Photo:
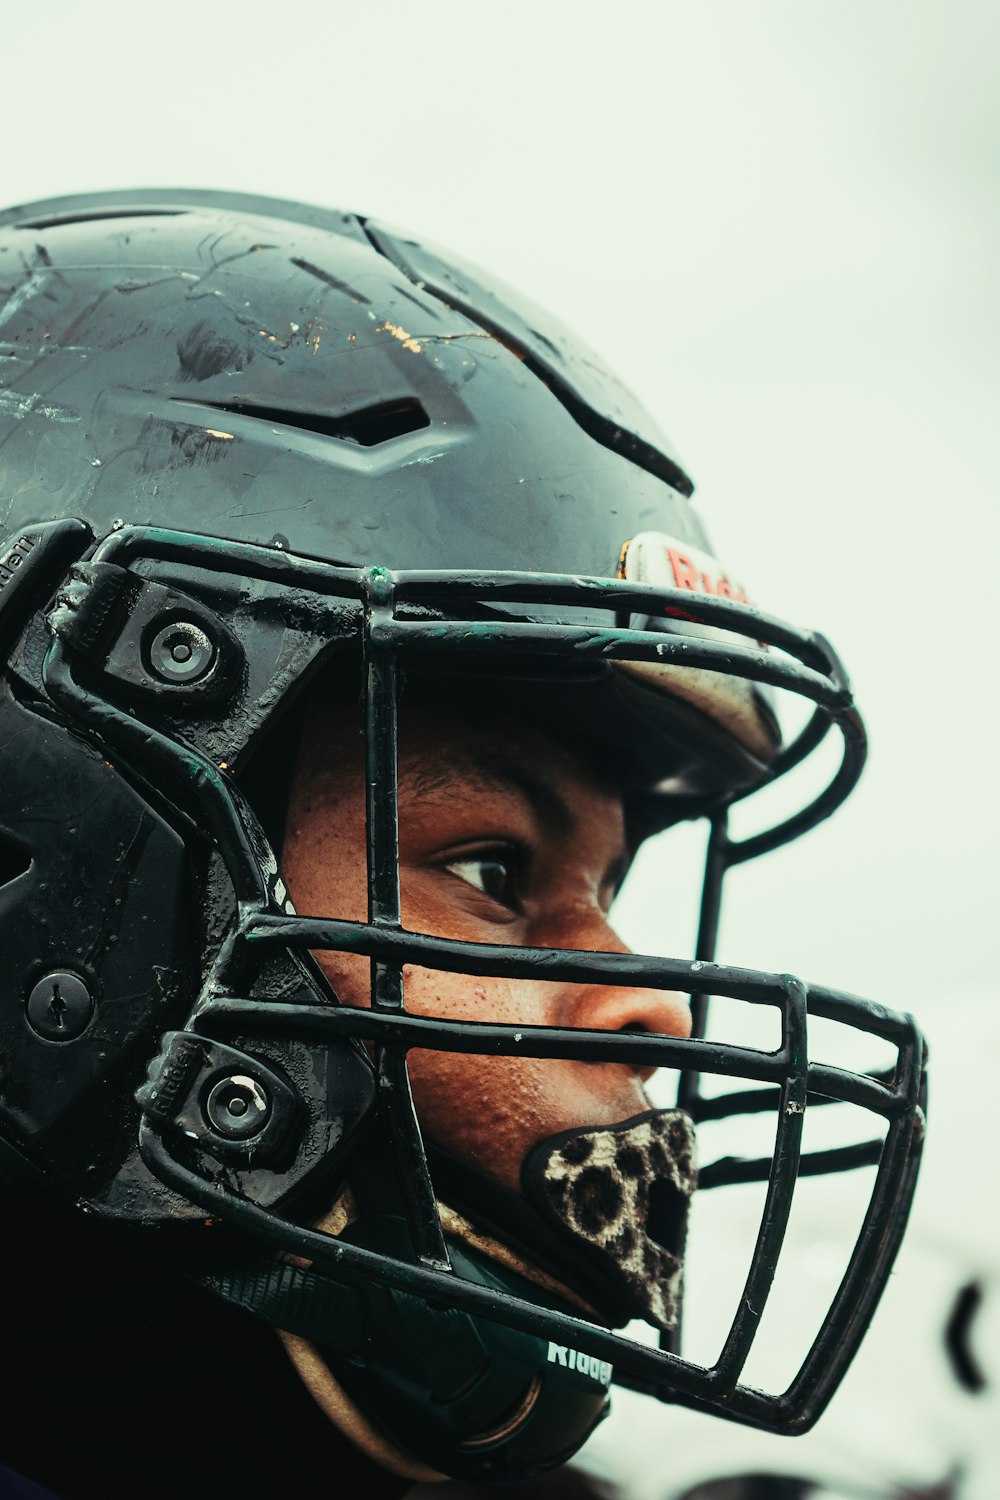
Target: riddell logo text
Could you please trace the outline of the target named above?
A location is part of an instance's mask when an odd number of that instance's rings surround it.
[[[564,1346],[560,1346],[550,1341],[548,1347],[548,1361],[573,1369],[606,1386],[610,1384],[613,1368],[611,1364],[598,1358]]]
[[[29,536],[22,536],[9,550],[4,556],[0,557],[0,588],[5,587],[13,577],[15,572],[24,562],[36,544],[35,539]]]
[[[723,571],[717,573],[699,567],[693,558],[676,548],[666,546],[665,551],[672,571],[675,584],[679,588],[745,603],[749,602],[745,589],[740,585],[733,583]]]

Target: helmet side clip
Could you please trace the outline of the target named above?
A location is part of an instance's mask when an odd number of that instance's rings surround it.
[[[88,562],[76,564],[49,617],[50,629],[77,652],[88,656],[131,694],[165,702],[182,699],[188,707],[217,705],[231,697],[238,684],[244,656],[236,637],[213,610],[181,590],[145,579],[111,562]]]

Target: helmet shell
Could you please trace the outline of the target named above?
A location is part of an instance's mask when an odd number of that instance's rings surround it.
[[[685,497],[691,483],[640,406],[568,332],[481,277],[352,214],[233,194],[159,190],[64,199],[8,211],[0,220],[0,481],[5,532],[64,515],[80,516],[101,536],[119,519],[265,544],[280,536],[292,551],[348,565],[524,570],[613,576],[623,542],[651,527],[705,549],[705,536]]]

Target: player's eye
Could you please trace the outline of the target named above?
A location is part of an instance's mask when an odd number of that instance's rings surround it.
[[[512,848],[499,848],[465,856],[449,862],[444,868],[501,905],[515,911],[520,909],[523,861],[518,851]]]

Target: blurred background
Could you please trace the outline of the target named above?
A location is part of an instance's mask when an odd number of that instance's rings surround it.
[[[795,972],[919,1014],[933,1045],[932,1125],[913,1227],[868,1341],[826,1417],[806,1439],[782,1441],[623,1395],[574,1468],[530,1492],[564,1500],[586,1495],[638,1500],[779,1500],[790,1496],[994,1498],[1000,1491],[1000,1236],[994,1114],[1000,1035],[992,959],[996,857],[994,604],[1000,567],[996,517],[1000,222],[1000,8],[986,0],[616,0],[509,0],[497,7],[454,0],[285,0],[284,5],[48,1],[44,7],[4,7],[2,198],[9,204],[80,190],[156,184],[238,188],[355,209],[407,227],[493,269],[581,332],[655,412],[698,484],[698,502],[722,556],[765,609],[830,634],[852,673],[872,735],[872,759],[860,789],[832,823],[732,876],[719,953],[726,961]],[[620,907],[622,933],[641,950],[691,953],[698,835],[686,829],[649,847]],[[830,1209],[850,1187],[838,1182],[808,1204],[795,1230],[803,1256],[775,1315],[776,1344],[793,1343],[827,1269]],[[692,1337],[750,1207],[717,1205],[692,1289]]]

